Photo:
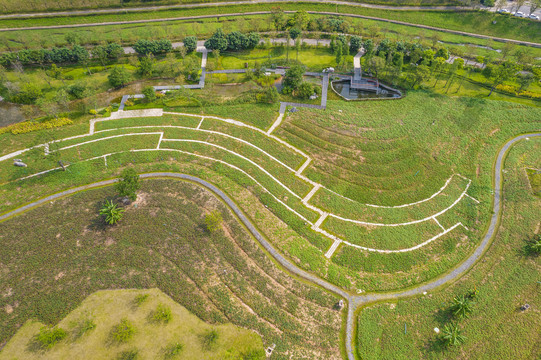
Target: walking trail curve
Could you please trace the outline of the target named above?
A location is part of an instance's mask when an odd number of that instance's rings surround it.
[[[355,325],[355,313],[358,308],[377,301],[396,300],[402,298],[414,296],[435,289],[455,280],[471,268],[480,258],[488,248],[496,232],[501,212],[502,166],[508,150],[518,141],[535,137],[541,137],[541,132],[536,133],[520,135],[508,141],[499,151],[494,169],[494,195],[492,216],[488,230],[482,241],[470,257],[446,275],[420,286],[408,290],[385,293],[358,295],[352,295],[342,289],[319,278],[297,267],[277,251],[255,227],[238,207],[233,200],[217,187],[201,179],[188,175],[169,172],[160,172],[141,174],[141,178],[153,178],[172,177],[196,183],[210,190],[225,202],[256,239],[277,262],[290,272],[346,299],[349,303],[346,327],[346,347],[348,360],[355,360],[353,344],[353,337]],[[0,216],[0,221],[22,213],[32,208],[50,201],[82,191],[112,184],[118,179],[110,179],[99,182],[82,186],[51,195],[4,214]]]

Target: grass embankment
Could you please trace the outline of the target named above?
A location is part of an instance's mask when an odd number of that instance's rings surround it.
[[[56,325],[67,332],[67,336],[49,349],[45,350],[35,349],[34,338],[45,324],[30,319],[20,328],[0,353],[0,359],[22,358],[27,359],[70,359],[74,358],[97,359],[124,359],[121,354],[128,352],[137,353],[136,358],[151,359],[208,359],[247,358],[255,360],[265,358],[262,340],[256,333],[230,324],[215,326],[205,323],[158,289],[149,290],[118,290],[100,291],[91,295]],[[134,332],[122,342],[116,341],[111,332],[123,319],[127,320]],[[162,318],[155,316],[157,309],[161,309]],[[212,336],[214,340],[208,342]]]
[[[46,1],[38,1],[26,0],[15,2],[8,0],[0,0],[0,7],[7,13],[24,13],[73,10],[80,9],[93,9],[116,8],[120,11],[125,8],[136,7],[155,6],[204,3],[210,1],[204,0],[155,0],[150,3],[144,0],[124,2],[120,9],[118,0],[100,0],[94,1],[82,0],[68,1],[64,0]],[[405,6],[409,5],[416,6],[432,6],[461,5],[460,1],[452,0],[423,0],[419,1],[407,0],[350,0],[350,2],[356,2],[387,5],[390,6]],[[232,0],[213,0],[214,3],[227,2]]]
[[[500,14],[477,11],[454,12],[438,11],[405,11],[385,10],[341,5],[337,7],[333,4],[285,3],[279,5],[283,10],[290,11],[304,10],[308,11],[337,12],[343,14],[351,14],[375,17],[453,30],[533,42],[538,41],[538,36],[541,23]],[[166,10],[155,12],[145,12],[82,16],[19,19],[15,20],[0,20],[0,28],[9,28],[77,24],[83,24],[109,22],[160,19],[206,15],[215,15],[261,11],[270,11],[276,4],[248,4],[240,5],[174,10]]]
[[[358,325],[358,356],[363,359],[462,359],[466,358],[485,359],[537,359],[541,353],[538,336],[541,325],[539,310],[541,303],[539,276],[541,269],[539,258],[524,255],[523,249],[527,240],[535,233],[539,233],[541,204],[538,197],[533,196],[524,167],[541,167],[541,142],[538,138],[516,144],[510,151],[505,163],[503,212],[500,229],[485,256],[469,273],[449,288],[412,300],[403,300],[396,304],[381,304],[361,310]],[[480,292],[473,306],[473,311],[469,318],[459,321],[459,325],[466,340],[464,345],[444,350],[438,340],[434,328],[442,329],[450,320],[449,308],[455,295],[461,295],[474,288]],[[531,308],[526,311],[519,310],[527,302]]]
[[[90,162],[74,163],[66,173],[57,172],[38,178],[3,185],[1,194],[7,200],[1,209],[7,210],[41,195],[112,176],[128,163],[136,164],[138,171],[167,170],[189,173],[211,181],[228,193],[266,234],[278,248],[305,268],[345,288],[361,288],[365,290],[386,290],[416,284],[443,273],[466,257],[478,242],[488,218],[491,199],[491,166],[499,146],[517,133],[538,130],[539,109],[496,101],[444,97],[423,92],[411,92],[400,101],[356,103],[331,100],[325,112],[302,109],[296,114],[288,116],[276,134],[309,154],[314,160],[304,173],[313,180],[318,181],[333,190],[361,202],[389,205],[397,205],[427,198],[440,189],[453,173],[460,173],[473,181],[468,193],[482,201],[479,205],[467,198],[437,219],[446,229],[461,221],[470,231],[460,227],[422,249],[402,254],[385,254],[369,253],[346,246],[340,247],[330,263],[321,256],[330,246],[330,240],[311,231],[307,225],[266,193],[250,179],[236,170],[219,163],[176,152],[128,153],[108,157],[106,168],[103,159]],[[283,147],[274,145],[262,135],[250,130],[207,119],[201,125],[202,129],[221,131],[251,142],[296,169],[304,160]],[[299,212],[302,207],[301,202],[261,172],[246,168],[259,182],[268,186],[270,191]],[[257,161],[265,160],[242,144],[216,136],[194,137],[195,132],[183,131],[182,136],[209,141],[234,150]],[[408,213],[402,210],[386,212],[377,210],[383,223],[408,219]],[[426,209],[426,215],[449,206],[448,198],[435,197]],[[396,248],[404,248],[403,236],[392,236],[391,231],[380,241]],[[96,128],[121,125],[125,121],[127,126],[146,125],[145,120],[132,119],[100,124]],[[323,207],[336,206],[334,201],[326,201],[317,194],[310,202]],[[444,194],[454,199],[462,192],[451,183]],[[277,217],[261,217],[263,204],[268,206]],[[268,167],[278,179],[286,176],[273,167]],[[246,166],[228,154],[212,154],[233,159],[237,165]],[[296,194],[302,198],[306,189],[300,183]],[[10,135],[3,139],[9,145],[18,136]],[[18,169],[11,167],[12,171],[31,173],[32,168]],[[165,128],[166,138],[179,135]],[[168,142],[163,140],[161,147],[177,147]],[[191,121],[183,126],[195,127],[198,121]],[[290,226],[286,231],[278,218]],[[302,212],[313,221],[313,214]]]
[[[296,280],[275,265],[225,206],[208,191],[189,183],[175,180],[144,180],[137,202],[129,207],[120,223],[112,228],[106,228],[98,216],[99,205],[114,194],[114,189],[110,187],[80,193],[42,206],[0,223],[0,234],[3,244],[0,255],[8,271],[0,274],[0,281],[11,288],[3,301],[14,311],[0,313],[0,342],[4,342],[15,333],[18,325],[33,317],[46,324],[56,324],[90,294],[101,289],[136,288],[158,288],[204,321],[215,324],[230,323],[255,331],[262,336],[265,346],[276,344],[275,357],[280,358],[304,356],[315,359],[339,359],[341,316],[333,307],[338,300],[325,292]],[[209,234],[205,229],[203,219],[205,214],[214,210],[220,211],[224,219],[223,227]],[[33,224],[33,232],[25,235],[25,241],[20,241],[21,232],[30,220]],[[119,158],[124,163],[133,156],[110,159],[110,167],[119,169]],[[78,177],[80,169],[72,169],[70,176]],[[260,217],[268,216],[262,206]],[[139,154],[152,159],[156,154]],[[161,168],[175,171],[173,165]],[[185,164],[194,170],[195,164]],[[51,187],[52,177],[46,181]],[[216,175],[214,183],[221,182]]]

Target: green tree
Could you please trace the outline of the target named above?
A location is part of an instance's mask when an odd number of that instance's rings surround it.
[[[117,191],[121,197],[127,197],[132,201],[136,200],[137,196],[137,191],[139,190],[140,186],[139,180],[139,176],[133,168],[127,168],[122,171],[120,179],[116,184],[115,187]]]
[[[338,43],[335,47],[335,53],[337,67],[338,65],[339,67],[342,62],[343,56],[342,51],[342,47],[339,41]]]
[[[461,331],[456,324],[451,323],[445,325],[442,332],[441,338],[446,347],[459,346],[465,342],[465,336],[461,335]]]
[[[154,63],[154,59],[152,54],[148,52],[148,54],[140,58],[139,57],[138,72],[142,77],[151,77],[153,73]]]
[[[490,92],[488,96],[490,96],[495,88],[499,85],[508,80],[512,79],[516,76],[517,72],[521,70],[521,66],[513,62],[509,61],[505,61],[505,62],[499,65],[493,65],[489,64],[483,69],[482,73],[492,84]]]
[[[155,101],[156,99],[156,93],[155,89],[151,86],[147,86],[149,87],[145,87],[142,92],[145,97],[145,102],[149,103]]]
[[[204,220],[207,230],[212,233],[219,229],[223,220],[220,212],[216,210],[206,215]]]
[[[100,60],[99,61],[105,70],[106,69],[107,69],[106,63],[107,65],[108,54],[105,47],[100,45],[95,47],[91,50],[92,58]]]
[[[451,306],[451,310],[454,316],[458,317],[459,318],[464,318],[468,316],[472,311],[471,302],[469,298],[463,295],[458,295],[453,298],[453,305]]]
[[[350,53],[352,54],[356,54],[362,46],[362,40],[360,36],[355,36],[357,35],[350,37]]]
[[[518,82],[520,86],[517,92],[519,93],[525,90],[527,90],[534,80],[534,76],[531,74],[524,74],[526,75],[522,75],[518,76],[517,81]]]
[[[115,88],[119,88],[124,86],[130,81],[131,77],[129,73],[125,67],[121,66],[118,66],[113,68],[110,72],[108,76],[108,80],[111,86]]]
[[[380,74],[380,73],[385,67],[385,60],[379,56],[374,56],[368,61],[369,67],[372,71],[374,71],[376,78],[378,78]]]
[[[100,215],[104,216],[107,224],[112,225],[116,224],[123,217],[124,209],[119,208],[119,207],[110,200],[108,200],[100,210]]]
[[[301,30],[299,28],[295,27],[289,30],[290,37],[294,40],[298,38],[300,36],[301,32]]]
[[[185,38],[183,42],[186,49],[188,53],[190,53],[196,50],[197,46],[197,38],[194,36],[189,36]]]
[[[290,93],[294,91],[299,87],[303,80],[303,76],[305,71],[304,67],[300,65],[293,65],[287,70],[284,76],[283,83],[283,91],[286,93]]]
[[[216,32],[209,39],[205,41],[205,47],[210,50],[214,50],[225,51],[228,49],[228,42],[226,37],[222,29],[220,28],[216,30]]]
[[[418,84],[422,83],[424,81],[428,80],[430,77],[430,71],[427,65],[416,65],[412,64],[411,66],[410,64],[410,72],[412,83],[412,88],[413,88]]]

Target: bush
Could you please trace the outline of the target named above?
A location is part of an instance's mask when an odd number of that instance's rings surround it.
[[[156,310],[151,313],[151,318],[153,322],[159,323],[163,323],[165,324],[170,322],[172,318],[172,316],[171,309],[163,304],[159,304],[156,309]]]
[[[215,330],[211,330],[204,334],[201,339],[203,349],[210,350],[213,348],[217,341],[219,337],[219,333]]]
[[[35,338],[36,341],[42,349],[49,349],[53,347],[57,343],[66,337],[67,334],[66,331],[60,328],[55,328],[51,329],[46,327],[42,327],[38,333]]]
[[[116,359],[119,360],[134,360],[138,359],[138,350],[136,349],[131,349],[133,350],[128,350],[120,353],[117,357]]]
[[[28,122],[23,122],[11,125],[6,127],[0,128],[0,134],[10,132],[13,134],[21,134],[39,130],[52,128],[59,127],[66,125],[73,124],[73,121],[67,118],[58,118],[56,119],[50,120],[38,123]]]
[[[112,342],[119,343],[125,343],[131,339],[135,333],[135,329],[131,323],[127,319],[123,318],[120,323],[115,326],[111,329],[110,337]]]
[[[216,210],[206,215],[204,220],[207,230],[212,233],[213,232],[217,230],[220,226],[223,220],[220,212]]]
[[[141,55],[146,55],[151,54],[156,55],[170,52],[172,50],[172,46],[171,41],[165,39],[159,40],[152,40],[140,39],[135,43],[133,47],[136,52]]]
[[[76,340],[82,336],[86,333],[94,329],[95,329],[96,325],[91,319],[86,319],[78,324],[75,328],[74,331],[73,336]]]
[[[38,98],[40,98],[42,95],[41,89],[37,85],[33,83],[25,83],[22,87],[21,91],[13,97],[12,101],[16,103],[27,104],[34,104]]]
[[[139,307],[148,299],[149,295],[147,294],[140,294],[136,296],[134,300],[134,305],[137,307]]]
[[[166,359],[170,359],[175,357],[181,353],[184,347],[181,343],[174,343],[176,344],[172,344],[166,347],[164,351],[164,358]]]
[[[314,95],[314,87],[311,83],[307,82],[302,82],[304,83],[301,83],[296,92],[296,96],[302,99],[308,99],[313,93]]]
[[[152,86],[147,86],[149,87],[145,87],[142,92],[145,97],[145,102],[149,103],[155,101],[157,96],[156,97],[156,92]]]

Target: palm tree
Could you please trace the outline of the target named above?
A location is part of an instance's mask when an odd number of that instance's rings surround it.
[[[461,336],[461,331],[458,327],[458,326],[452,323],[445,325],[443,330],[442,333],[442,339],[445,345],[449,347],[450,346],[457,346],[462,344],[465,342],[465,338],[462,334]]]
[[[105,204],[100,210],[100,215],[104,215],[105,217],[105,221],[110,225],[112,225],[118,222],[122,217],[125,210],[120,208],[110,200],[105,203]]]
[[[454,304],[452,305],[451,310],[453,314],[454,315],[460,318],[468,317],[467,316],[468,314],[472,312],[471,303],[470,299],[463,295],[456,295],[453,300]]]

